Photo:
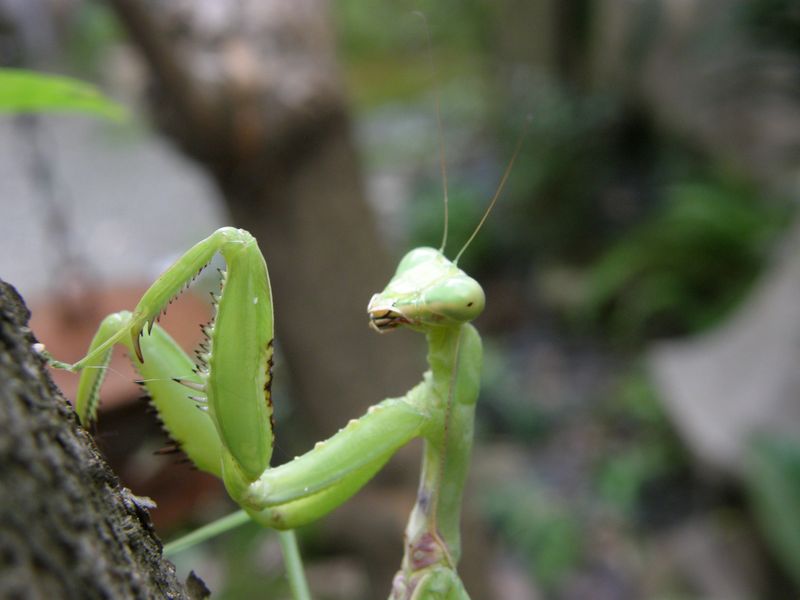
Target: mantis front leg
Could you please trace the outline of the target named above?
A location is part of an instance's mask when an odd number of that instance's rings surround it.
[[[241,478],[252,481],[268,468],[272,450],[273,439],[270,421],[272,415],[271,392],[271,371],[273,324],[271,293],[266,265],[255,240],[248,232],[224,227],[194,246],[176,262],[148,289],[131,314],[119,315],[98,332],[87,356],[71,367],[76,370],[102,363],[115,344],[124,342],[133,352],[139,369],[151,369],[150,362],[162,362],[165,355],[180,353],[176,346],[159,334],[144,343],[155,355],[146,360],[142,347],[142,335],[145,328],[152,334],[154,324],[167,304],[206,266],[217,251],[223,256],[228,268],[223,280],[223,291],[217,302],[215,323],[206,329],[207,345],[196,370],[197,377],[191,377],[191,361],[180,359],[184,370],[170,373],[154,364],[152,377],[145,377],[145,384],[161,405],[175,408],[176,416],[160,412],[166,426],[171,432],[183,431],[181,420],[198,405],[207,413],[220,442],[218,464],[226,454],[231,456]],[[76,404],[79,415],[84,422],[94,416],[101,374],[84,371]],[[193,389],[192,403],[175,399],[176,389],[163,390],[157,381],[178,379]],[[175,440],[184,445],[193,433],[190,428]]]
[[[84,423],[94,418],[100,388],[112,347],[118,343],[126,345],[167,430],[198,468],[222,478],[232,498],[261,523],[277,529],[290,529],[314,520],[338,506],[363,486],[400,446],[419,434],[427,418],[405,398],[384,401],[300,458],[275,470],[269,467],[273,443],[271,385],[273,325],[272,304],[267,266],[254,238],[242,230],[224,227],[190,249],[151,286],[132,313],[117,313],[106,318],[97,333],[86,357],[71,367],[82,372],[75,409]],[[197,366],[155,322],[163,309],[207,264],[218,251],[228,264],[217,303],[214,323],[204,329],[207,339]],[[411,391],[410,399],[420,393]]]

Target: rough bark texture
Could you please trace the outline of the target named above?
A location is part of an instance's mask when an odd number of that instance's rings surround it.
[[[13,287],[0,280],[0,599],[107,598],[191,598],[176,578],[174,566],[161,557],[161,545],[153,532],[145,502],[120,485],[85,430],[78,425],[76,414],[49,378],[43,359],[32,350],[35,340],[28,326],[29,312]]]

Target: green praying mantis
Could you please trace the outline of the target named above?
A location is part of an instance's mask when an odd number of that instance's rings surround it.
[[[503,189],[524,137],[523,132],[495,193],[475,230],[452,261],[443,255],[447,239],[447,194],[443,149],[440,154],[445,193],[445,226],[441,248],[417,248],[405,254],[385,289],[372,297],[367,306],[370,327],[381,333],[404,326],[427,336],[429,369],[420,382],[403,396],[384,400],[300,457],[273,469],[270,465],[273,443],[272,412],[273,309],[267,264],[254,237],[244,230],[224,226],[191,248],[159,277],[145,293],[133,311],[113,313],[103,320],[85,357],[72,365],[50,360],[55,366],[81,373],[74,407],[84,426],[95,419],[100,390],[114,345],[125,345],[165,428],[197,468],[221,478],[230,496],[254,522],[280,531],[294,598],[309,598],[292,530],[320,518],[347,500],[372,478],[398,449],[419,436],[425,443],[418,494],[405,531],[405,550],[401,568],[393,580],[389,600],[464,600],[469,598],[456,570],[461,546],[459,525],[463,490],[469,466],[482,360],[481,338],[470,322],[484,310],[485,296],[480,284],[458,267],[458,259],[483,225]],[[213,322],[203,328],[206,338],[195,363],[156,322],[164,309],[219,252],[226,264]]]

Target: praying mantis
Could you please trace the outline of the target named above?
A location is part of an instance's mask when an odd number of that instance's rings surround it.
[[[405,530],[404,557],[392,584],[389,600],[469,600],[457,571],[461,545],[459,524],[463,491],[470,461],[475,408],[479,390],[482,355],[481,337],[470,323],[484,310],[485,296],[480,284],[458,267],[458,260],[483,225],[505,185],[524,136],[523,132],[495,193],[475,230],[452,261],[443,254],[447,239],[447,200],[443,150],[441,160],[445,191],[445,226],[441,248],[417,248],[405,254],[384,290],[373,295],[367,306],[368,325],[380,334],[403,326],[426,335],[429,367],[418,384],[403,396],[384,400],[303,455],[275,468],[270,466],[273,443],[272,411],[273,311],[268,269],[256,239],[245,230],[224,226],[191,248],[161,275],[144,294],[134,310],[111,314],[102,321],[85,357],[72,365],[53,360],[52,365],[81,373],[74,407],[83,425],[95,420],[101,386],[114,345],[125,345],[166,430],[197,468],[221,478],[230,497],[257,523],[280,531],[294,598],[309,598],[292,530],[320,518],[347,500],[374,476],[397,450],[418,436],[425,441],[417,498]],[[217,253],[226,263],[213,321],[202,329],[207,337],[194,362],[156,322],[167,305],[205,268]]]

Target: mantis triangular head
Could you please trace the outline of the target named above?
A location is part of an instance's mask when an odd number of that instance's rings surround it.
[[[424,330],[430,327],[456,326],[474,319],[482,312],[485,304],[484,292],[479,284],[436,249],[423,247],[412,250],[402,259],[394,275],[383,292],[373,295],[368,306],[370,326],[378,332],[384,332],[403,325],[419,330]]]

